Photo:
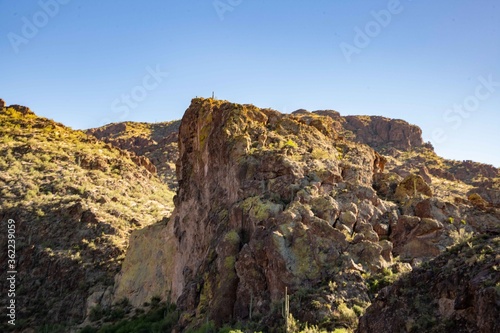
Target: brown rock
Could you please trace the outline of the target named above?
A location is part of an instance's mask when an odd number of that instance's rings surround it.
[[[34,115],[34,114],[28,107],[19,105],[10,105],[9,107],[14,109],[24,115],[28,115],[29,114]]]
[[[156,174],[157,173],[157,169],[155,165],[147,158],[143,156],[131,156],[132,160],[139,166],[143,167],[147,170],[152,174]]]
[[[423,179],[425,182],[429,184],[432,183],[432,179],[431,179],[429,171],[425,165],[419,167],[419,174]]]
[[[450,171],[456,178],[465,182],[470,181],[478,175],[488,178],[493,178],[498,177],[499,173],[499,169],[491,165],[479,163],[468,160],[467,161],[457,162],[453,165]]]
[[[452,181],[456,181],[456,180],[455,176],[451,173],[443,169],[430,167],[429,170],[428,168],[430,174],[436,177],[446,179]]]
[[[488,208],[488,202],[483,199],[480,194],[476,193],[473,193],[468,196],[468,198],[469,202],[476,207],[480,209],[485,209],[487,206]]]
[[[90,210],[87,210],[83,212],[81,216],[81,221],[82,223],[95,224],[99,223],[99,222],[95,214],[95,213]]]
[[[381,205],[376,193],[371,187],[377,156],[373,150],[365,145],[344,142],[342,159],[315,159],[302,163],[297,156],[307,156],[323,142],[335,142],[336,128],[333,118],[302,112],[286,116],[272,110],[214,100],[194,99],[182,120],[179,132],[179,159],[177,165],[179,188],[175,201],[176,207],[171,219],[165,228],[164,235],[172,235],[164,245],[174,253],[172,270],[162,272],[162,279],[171,283],[173,297],[180,309],[199,318],[206,317],[220,324],[233,320],[246,320],[250,314],[249,301],[253,303],[252,314],[273,322],[272,304],[281,301],[286,286],[291,295],[308,284],[311,289],[317,288],[330,276],[334,275],[336,267],[343,267],[345,258],[342,254],[350,255],[369,270],[374,271],[387,266],[391,258],[389,242],[378,244],[379,238],[369,222],[361,222],[355,227],[358,213],[367,221],[383,213],[373,205]],[[128,281],[141,281],[134,284],[117,284],[121,295],[133,294],[132,287],[138,285],[155,285],[153,276],[137,275],[142,269],[126,265],[122,273]],[[296,311],[300,319],[326,320],[333,310],[307,311]],[[368,299],[366,288],[359,281],[348,294],[349,299]],[[320,147],[326,154],[337,155],[339,150],[325,145]],[[353,234],[361,240],[349,247],[346,235]],[[134,297],[134,303],[140,303],[148,293],[141,293]],[[311,296],[323,305],[326,294]],[[344,223],[350,226],[349,232],[337,230]],[[332,310],[332,300],[324,308]],[[154,238],[149,243],[158,244],[159,240]],[[281,148],[287,145],[291,147],[286,151]],[[157,237],[152,232],[146,237]],[[260,139],[265,134],[265,144]]]
[[[409,259],[418,258],[431,258],[438,255],[441,251],[440,250],[439,243],[445,243],[446,239],[441,237],[441,230],[443,229],[443,225],[439,222],[435,220],[426,218],[422,219],[418,217],[402,215],[390,236],[390,240],[394,243],[394,254],[402,256],[400,257]]]
[[[418,175],[411,175],[407,177],[397,186],[395,194],[395,198],[400,201],[408,200],[409,198],[416,197],[419,193],[429,197],[433,196],[432,190],[422,177]]]
[[[376,173],[373,178],[373,187],[376,191],[378,195],[385,199],[390,199],[394,198],[397,186],[401,182],[403,178],[398,175],[399,174],[393,173]]]
[[[375,116],[346,116],[344,127],[355,134],[355,140],[375,148],[387,146],[403,150],[407,150],[423,146],[422,131],[418,126],[411,125],[404,121]]]

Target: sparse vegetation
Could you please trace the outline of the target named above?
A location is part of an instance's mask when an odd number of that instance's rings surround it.
[[[25,256],[25,250],[32,251],[29,256],[37,259],[29,265],[52,267],[57,267],[57,271],[51,273],[50,281],[54,280],[57,288],[46,283],[39,286],[35,282],[47,279],[46,273],[36,273],[36,267],[26,266],[22,271],[33,273],[23,277],[23,287],[17,295],[20,304],[37,304],[24,310],[25,327],[38,327],[42,330],[55,332],[59,329],[49,321],[48,309],[61,307],[60,317],[71,309],[72,300],[68,305],[59,295],[63,293],[68,295],[66,302],[70,299],[85,299],[89,288],[112,280],[123,259],[131,231],[155,222],[171,213],[173,192],[165,184],[132,161],[125,153],[102,142],[50,120],[39,117],[32,113],[9,108],[0,112],[0,187],[2,198],[0,202],[0,212],[7,216],[16,216],[20,223],[19,235],[26,244],[18,248],[18,255]],[[105,309],[97,307],[91,310],[91,317],[95,319],[105,315]],[[126,314],[119,311],[107,314],[116,320]],[[137,225],[129,223],[133,219],[141,222]],[[77,276],[88,278],[74,282]],[[80,318],[65,318],[69,321]]]
[[[288,333],[353,332],[372,301],[380,294],[386,306],[405,307],[404,300],[411,299],[406,331],[436,331],[444,325],[434,314],[435,299],[424,293],[415,293],[420,281],[407,282],[404,272],[428,270],[433,278],[469,267],[489,264],[496,248],[485,246],[479,249],[474,235],[484,213],[496,208],[479,194],[465,195],[481,185],[472,182],[484,178],[455,177],[451,171],[466,167],[441,159],[430,149],[415,147],[401,152],[388,146],[387,167],[392,173],[384,175],[377,163],[383,158],[367,146],[339,139],[336,132],[340,123],[308,113],[281,118],[271,109],[266,115],[251,105],[223,104],[231,110],[228,124],[218,124],[233,149],[228,157],[241,164],[228,165],[236,171],[241,188],[219,189],[215,183],[208,190],[224,197],[229,190],[237,200],[206,211],[210,220],[191,219],[208,225],[195,245],[208,250],[202,259],[203,272],[192,270],[193,279],[189,297],[196,310],[183,314],[156,295],[135,310],[126,299],[113,306],[98,303],[90,309],[90,325],[82,329],[84,333],[169,332],[179,322],[188,327],[187,332],[242,333],[258,331],[283,332],[285,323]],[[0,115],[0,189],[2,197],[0,212],[14,213],[25,221],[20,251],[28,249],[39,265],[55,268],[62,277],[40,295],[24,290],[19,295],[32,302],[34,315],[21,328],[37,325],[43,331],[57,332],[69,328],[42,322],[55,307],[63,314],[69,304],[49,293],[53,290],[83,301],[79,306],[83,309],[90,290],[109,291],[125,256],[130,232],[149,225],[169,215],[176,185],[173,158],[178,156],[177,143],[160,141],[175,125],[134,123],[115,124],[88,132],[112,143],[156,160],[163,183],[127,153],[86,135],[45,119],[32,116],[20,117],[17,110],[10,110]],[[292,291],[289,306],[270,298],[261,290],[250,295],[239,294],[238,305],[231,311],[239,311],[250,320],[218,328],[212,318],[226,284],[219,277],[221,270],[235,291],[239,282],[287,284]],[[210,135],[214,132],[214,108],[222,107],[223,101],[198,99],[204,120],[197,128],[194,158],[204,163],[219,147],[211,147]],[[447,248],[454,256],[436,272],[426,260]],[[385,175],[387,195],[383,197],[374,192],[375,177]],[[500,295],[500,282],[488,276],[481,284]],[[41,277],[22,276],[27,286],[40,284]],[[397,293],[387,294],[381,289],[399,284],[405,286]],[[269,270],[275,270],[285,277],[277,282],[269,279]],[[216,230],[217,245],[209,243],[211,229]],[[201,168],[185,168],[186,173],[200,172]],[[366,126],[372,117],[359,117]],[[399,254],[406,262],[398,262],[392,257]],[[422,165],[444,169],[428,171]],[[492,265],[492,276],[500,270]],[[249,240],[253,233],[261,237]],[[190,223],[187,217],[179,223]],[[210,146],[208,152],[198,150]],[[492,201],[490,193],[483,196]],[[210,167],[218,164],[211,159]],[[275,321],[274,327],[264,326]]]
[[[126,312],[129,307],[123,305],[123,304],[110,311],[105,312],[99,311],[104,322],[110,321],[114,321],[115,323],[103,325],[101,328],[96,328],[92,326],[88,326],[79,331],[82,333],[125,333],[148,332],[170,332],[177,323],[179,319],[179,313],[174,305],[162,303],[158,303],[155,307],[152,306],[147,312],[132,315]]]

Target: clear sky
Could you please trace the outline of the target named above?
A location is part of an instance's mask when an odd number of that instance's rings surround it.
[[[496,0],[389,0],[313,0],[276,1],[252,0],[174,0],[120,1],[72,0],[10,1],[0,0],[0,96],[9,104],[27,105],[38,114],[78,129],[96,127],[106,123],[127,120],[152,122],[179,119],[195,95],[209,97],[214,90],[217,98],[290,112],[299,109],[335,109],[344,115],[355,114],[379,115],[403,119],[422,127],[425,141],[431,141],[440,155],[454,159],[470,159],[500,166],[500,3]]]

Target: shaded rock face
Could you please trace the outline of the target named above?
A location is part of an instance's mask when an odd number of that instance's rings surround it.
[[[478,332],[491,333],[500,331],[500,295],[498,288],[500,281],[499,259],[500,255],[500,237],[492,235],[484,235],[460,246],[453,247],[449,253],[444,254],[424,265],[393,285],[383,290],[368,309],[366,313],[360,320],[358,333],[381,332]]]
[[[376,148],[389,146],[401,150],[406,150],[423,146],[422,132],[420,128],[410,124],[402,120],[392,119],[376,116],[346,116],[344,126],[345,129],[353,132],[355,141],[367,144],[372,147]]]

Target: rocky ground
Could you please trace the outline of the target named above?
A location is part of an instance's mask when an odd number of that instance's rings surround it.
[[[481,235],[453,247],[436,258],[426,263],[392,285],[383,289],[379,294],[360,321],[358,333],[378,332],[500,332],[499,314],[500,310],[500,237],[497,232]]]

